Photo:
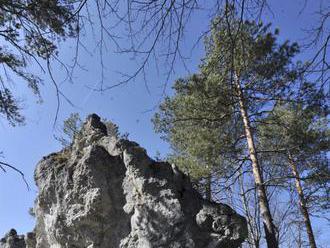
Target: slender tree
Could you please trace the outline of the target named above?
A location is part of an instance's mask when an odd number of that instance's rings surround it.
[[[291,97],[295,88],[298,72],[291,60],[298,51],[297,43],[290,44],[289,41],[279,45],[276,40],[277,30],[273,33],[269,31],[269,25],[257,24],[253,22],[245,21],[237,15],[234,9],[228,6],[223,15],[213,21],[212,33],[206,41],[206,56],[201,67],[201,71],[199,75],[178,82],[175,87],[177,93],[172,98],[168,98],[160,107],[160,111],[155,117],[156,130],[164,133],[168,139],[176,144],[176,134],[183,125],[186,134],[194,136],[193,131],[189,131],[190,127],[194,125],[195,130],[200,126],[204,127],[204,123],[208,123],[209,127],[216,126],[215,128],[206,128],[209,135],[220,139],[216,144],[221,142],[223,127],[227,125],[241,132],[234,133],[240,141],[233,143],[229,138],[230,148],[242,143],[246,145],[241,154],[241,158],[249,159],[252,169],[261,213],[268,247],[278,247],[277,232],[272,217],[261,165],[256,147],[258,137],[255,131],[259,122],[272,112],[279,101],[292,101]],[[193,94],[194,90],[199,92],[200,100],[205,109],[197,108],[189,101]],[[182,136],[180,140],[184,142],[186,136]],[[182,111],[176,111],[177,107]],[[186,148],[190,145],[185,143]],[[214,104],[210,99],[215,100]]]
[[[68,118],[63,121],[63,124],[61,128],[60,133],[57,137],[55,134],[54,138],[64,147],[69,147],[77,136],[81,135],[81,129],[83,125],[83,122],[79,114],[80,113],[71,113]],[[119,128],[116,124],[111,121],[106,119],[107,118],[103,118],[102,120],[105,125],[107,129],[107,135],[118,139],[127,137],[128,135],[127,133],[121,134],[120,135]]]
[[[279,104],[269,117],[264,121],[268,124],[259,126],[261,129],[260,135],[261,145],[267,147],[271,153],[267,157],[273,161],[277,160],[281,163],[279,167],[283,170],[285,175],[288,171],[290,176],[294,179],[294,183],[298,197],[298,203],[304,222],[310,246],[313,248],[317,248],[310,218],[309,203],[308,199],[305,194],[310,184],[318,185],[318,189],[324,189],[313,193],[318,197],[328,198],[328,186],[330,182],[330,173],[328,165],[327,152],[329,152],[329,131],[327,118],[328,112],[327,99],[321,90],[315,89],[315,85],[310,83],[305,82],[302,87],[304,96],[298,102],[294,102]],[[318,200],[314,198],[314,205]],[[270,162],[273,166],[277,163]]]
[[[68,118],[64,120],[61,132],[62,133],[58,136],[54,136],[57,141],[59,141],[62,146],[65,147],[69,146],[72,142],[75,136],[76,137],[78,135],[83,123],[79,114],[80,113],[71,113],[69,117]]]

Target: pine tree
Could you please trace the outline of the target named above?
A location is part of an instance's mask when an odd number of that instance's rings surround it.
[[[264,160],[270,160],[269,164],[273,166],[277,164],[283,175],[289,175],[293,178],[298,197],[298,207],[301,212],[304,222],[310,246],[313,248],[317,248],[311,222],[308,197],[306,195],[306,190],[312,186],[316,186],[319,190],[313,193],[314,197],[314,204],[316,205],[317,199],[329,199],[329,194],[328,190],[330,181],[330,173],[328,164],[327,153],[330,147],[329,134],[329,124],[327,118],[328,113],[327,99],[321,90],[315,88],[314,84],[306,82],[302,86],[303,97],[298,97],[298,101],[286,103],[279,103],[269,117],[264,121],[265,125],[259,126],[260,132],[260,145],[268,148],[270,153],[265,156]],[[276,159],[279,163],[273,163]]]
[[[261,165],[256,147],[258,138],[256,131],[259,123],[272,112],[278,102],[287,102],[292,100],[297,83],[299,72],[292,59],[298,51],[298,44],[286,42],[280,45],[277,41],[278,31],[270,32],[270,26],[242,20],[238,18],[234,10],[228,7],[223,15],[213,21],[211,34],[206,41],[206,56],[200,68],[200,73],[185,80],[179,80],[174,87],[176,94],[172,97],[165,100],[154,120],[157,131],[162,133],[174,148],[179,148],[178,153],[187,153],[194,158],[207,159],[203,151],[203,147],[208,147],[218,157],[224,154],[226,158],[232,156],[249,160],[253,174],[268,247],[273,248],[278,247],[277,232],[272,217]],[[195,138],[200,136],[205,137],[201,141]],[[201,156],[194,156],[199,149]],[[188,142],[195,139],[193,143]]]

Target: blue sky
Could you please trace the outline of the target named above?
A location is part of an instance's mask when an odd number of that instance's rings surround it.
[[[53,128],[53,122],[56,106],[56,101],[54,89],[49,82],[48,75],[43,76],[45,84],[41,89],[44,100],[43,104],[36,104],[36,99],[24,85],[24,82],[18,81],[12,87],[22,101],[26,122],[25,126],[11,128],[4,119],[0,119],[0,151],[4,152],[6,161],[23,170],[32,188],[29,192],[18,175],[10,170],[7,174],[0,173],[0,236],[14,226],[21,234],[33,230],[34,220],[28,213],[28,209],[32,206],[37,192],[33,179],[33,172],[36,164],[44,156],[61,148],[60,144],[53,138],[63,121],[71,112],[78,112],[83,116],[94,112],[119,124],[121,132],[129,132],[129,138],[136,141],[146,148],[149,154],[153,157],[158,150],[162,155],[166,154],[169,148],[154,132],[150,120],[153,114],[153,109],[161,99],[162,85],[166,79],[165,75],[156,71],[155,66],[151,65],[148,71],[148,84],[151,94],[149,94],[144,85],[144,79],[140,77],[124,86],[116,88],[103,94],[89,90],[86,86],[99,84],[100,78],[99,57],[96,52],[93,57],[82,52],[80,61],[89,71],[78,70],[75,76],[73,84],[66,82],[61,85],[61,90],[75,103],[75,108],[64,102],[62,103],[56,128]],[[304,14],[298,14],[305,0],[290,1],[274,0],[269,2],[274,14],[267,14],[264,22],[271,22],[280,29],[280,35],[283,40],[287,39],[300,42],[307,36],[302,30],[314,24],[317,17],[311,13],[318,7],[320,1],[309,1]],[[115,71],[130,71],[136,69],[136,63],[127,57],[112,53],[110,47],[109,52],[104,54],[105,74],[105,82],[115,82],[121,78]],[[190,48],[199,34],[204,30],[207,22],[203,15],[197,15],[192,20],[185,35],[185,47]],[[191,59],[186,61],[192,72],[196,70],[199,62],[203,55],[203,44],[194,49]],[[73,57],[73,44],[66,42],[60,46],[60,55],[63,60],[68,61]],[[187,72],[179,62],[176,66],[176,72],[169,81],[172,82],[174,78],[186,76]],[[329,226],[317,220],[313,220],[316,228],[321,227],[323,233],[330,232]],[[64,73],[63,68],[54,65],[54,75],[60,81]],[[96,42],[90,37],[85,37],[84,41],[91,50]],[[39,74],[39,69],[31,64],[32,71]],[[329,236],[326,241],[330,242]],[[305,55],[309,57],[308,51]],[[323,237],[324,242],[327,237]]]

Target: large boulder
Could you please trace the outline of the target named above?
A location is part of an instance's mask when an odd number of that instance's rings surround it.
[[[36,217],[36,225],[33,238],[28,240],[31,248],[157,248],[234,248],[239,246],[247,236],[247,227],[245,219],[226,205],[205,201],[193,188],[188,177],[173,165],[163,162],[157,162],[148,157],[147,152],[135,142],[119,139],[107,135],[107,129],[98,116],[94,114],[88,117],[82,129],[70,147],[43,158],[36,167],[35,178],[39,190],[34,209]],[[10,246],[6,244],[5,248],[22,246]]]

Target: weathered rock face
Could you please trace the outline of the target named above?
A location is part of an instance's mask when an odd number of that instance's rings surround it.
[[[27,238],[19,237],[13,242],[13,236],[7,236],[0,242],[0,248],[99,248],[196,248],[234,248],[239,246],[247,235],[246,220],[236,213],[228,205],[214,203],[203,200],[200,196],[192,187],[188,178],[174,166],[161,162],[156,162],[148,157],[146,151],[136,143],[126,140],[118,140],[114,137],[108,137],[106,128],[97,115],[90,115],[87,120],[82,130],[71,147],[45,157],[38,165],[35,172],[35,178],[39,191],[34,210],[37,224],[34,233]]]

